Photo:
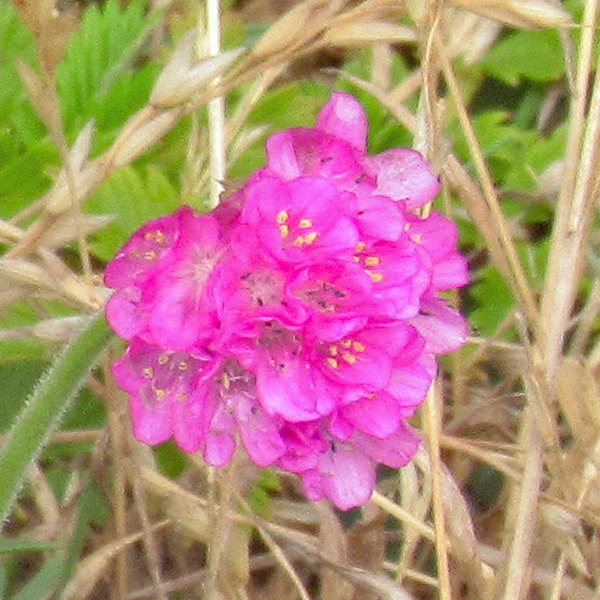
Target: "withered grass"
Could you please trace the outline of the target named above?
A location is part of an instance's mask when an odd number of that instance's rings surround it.
[[[586,1],[579,46],[572,43],[573,22],[553,0],[370,0],[348,3],[343,0],[310,0],[292,5],[252,49],[209,74],[188,72],[202,83],[183,101],[170,102],[168,80],[154,104],[148,104],[126,124],[114,143],[103,155],[89,159],[92,129],[86,128],[69,148],[60,121],[55,89],[53,39],[37,29],[42,72],[20,68],[31,98],[59,150],[64,163],[52,189],[11,220],[0,222],[0,241],[9,248],[0,261],[0,309],[22,300],[53,299],[84,313],[100,309],[107,296],[88,249],[88,237],[107,220],[83,214],[82,207],[99,185],[153,146],[184,117],[209,106],[209,132],[193,128],[182,186],[185,198],[197,193],[213,199],[229,164],[266,131],[246,124],[255,104],[287,74],[290,63],[331,47],[371,46],[373,58],[369,80],[338,73],[377,98],[414,136],[414,147],[426,154],[441,177],[446,210],[469,215],[485,244],[479,251],[498,269],[514,298],[514,308],[494,336],[483,337],[474,331],[466,347],[447,360],[414,424],[425,440],[415,460],[402,471],[383,478],[371,501],[353,521],[341,518],[328,503],[311,504],[300,497],[295,479],[282,473],[282,486],[263,514],[255,514],[247,497],[259,474],[240,451],[226,470],[209,469],[194,455],[182,477],[173,481],[159,472],[152,452],[131,437],[125,399],[110,379],[107,355],[103,374],[88,383],[106,404],[109,416],[105,430],[56,432],[51,442],[92,440],[93,452],[73,460],[73,469],[85,468],[108,499],[112,511],[105,528],[86,531],[83,554],[62,598],[110,598],[117,600],[153,598],[369,600],[373,599],[600,600],[600,397],[598,388],[600,287],[592,272],[590,292],[582,293],[582,278],[591,272],[587,257],[594,248],[600,165],[600,74],[594,49],[598,44],[599,0]],[[563,40],[569,99],[569,133],[565,156],[553,167],[560,175],[539,191],[556,203],[549,258],[542,286],[528,280],[515,246],[521,230],[503,212],[502,193],[490,173],[475,130],[457,66],[473,65],[484,58],[504,28],[557,28]],[[34,505],[21,506],[21,532],[36,539],[57,539],[74,532],[75,506],[84,482],[76,477],[62,502],[55,497],[40,465],[29,475]],[[41,309],[38,326],[0,331],[2,339],[37,337],[59,344],[78,323],[44,319]],[[392,82],[390,54],[403,45],[413,49],[420,63],[405,81]],[[469,169],[455,154],[447,123],[457,119],[471,156]],[[207,55],[217,54],[219,37],[214,2],[210,18],[199,18],[197,40],[205,34],[202,23],[208,22],[212,41]],[[472,473],[486,474],[493,500],[486,506],[473,490]],[[243,94],[234,112],[225,114],[219,97],[243,85]],[[25,21],[35,30],[48,15],[35,15],[35,4],[19,3]],[[67,265],[59,249],[75,241],[82,266]],[[507,328],[516,328],[518,341],[502,340]],[[401,16],[410,16],[411,26],[397,24]],[[417,96],[418,108],[412,111],[408,101]]]

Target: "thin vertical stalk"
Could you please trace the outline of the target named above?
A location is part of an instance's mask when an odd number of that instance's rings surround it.
[[[225,110],[224,97],[220,96],[209,101],[208,106],[209,139],[210,155],[210,171],[211,175],[210,192],[210,207],[215,208],[219,202],[219,197],[223,190],[222,182],[225,178],[226,170],[225,137]],[[209,52],[210,56],[219,55],[221,44],[220,11],[220,0],[207,0],[207,21]]]

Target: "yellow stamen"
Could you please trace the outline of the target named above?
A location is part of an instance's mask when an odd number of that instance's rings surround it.
[[[301,236],[297,236],[293,243],[294,246],[300,246],[304,245],[305,241],[303,237]]]
[[[279,212],[276,218],[278,225],[282,225],[287,221],[289,216],[287,211],[283,211]]]
[[[332,356],[336,356],[338,354],[338,350],[337,346],[333,345],[331,347],[330,345],[329,351]]]
[[[355,251],[357,252],[361,252],[366,248],[366,244],[363,242],[358,242],[355,247]]]
[[[159,357],[158,361],[160,365],[165,365],[169,360],[169,356],[168,354],[164,354]]]
[[[304,243],[308,245],[312,244],[316,239],[318,237],[318,233],[313,231],[305,236],[304,237]]]
[[[339,365],[338,361],[334,358],[327,358],[327,362],[331,368],[337,369]]]
[[[357,352],[364,352],[366,348],[365,345],[357,341],[353,341],[355,342],[352,342],[352,348]]]
[[[188,394],[186,393],[180,393],[176,395],[176,400],[182,402],[188,399]]]
[[[383,280],[384,279],[384,275],[383,274],[370,271],[366,271],[369,276],[372,280],[374,282],[379,282]]]
[[[352,340],[347,339],[340,342],[340,345],[344,348],[350,348],[352,344]]]
[[[360,262],[360,258],[357,256],[352,256],[352,261],[355,262]]]
[[[151,261],[156,259],[158,257],[157,256],[156,252],[151,250],[144,253],[144,256],[145,260]]]
[[[178,366],[178,367],[180,371],[184,371],[188,369],[189,368],[189,364],[187,362],[183,361],[181,361]]]
[[[350,353],[347,352],[343,354],[342,357],[346,362],[350,364],[354,364],[357,360],[357,357],[354,355]]]
[[[286,225],[280,225],[279,228],[280,235],[283,237],[287,237],[289,234],[289,227]]]
[[[226,390],[230,389],[230,385],[231,385],[230,379],[227,373],[223,372],[221,376],[221,384]]]
[[[311,220],[307,218],[304,218],[300,220],[298,224],[299,228],[305,229],[308,228],[312,227],[313,224]]]
[[[365,265],[370,266],[376,266],[380,264],[380,258],[373,256],[367,256],[365,260]]]
[[[164,389],[160,389],[160,388],[155,390],[155,394],[158,400],[162,400],[166,397],[167,393]]]
[[[152,378],[154,375],[154,371],[152,367],[147,367],[143,369],[143,373],[145,377],[150,378]]]
[[[420,244],[422,243],[422,235],[418,234],[412,236],[412,239],[415,243]]]

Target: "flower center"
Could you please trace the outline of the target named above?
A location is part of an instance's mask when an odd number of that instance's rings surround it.
[[[281,238],[285,240],[289,243],[291,240],[291,245],[299,247],[306,245],[312,245],[320,234],[315,230],[311,219],[304,217],[297,219],[292,219],[287,211],[284,210],[278,213],[276,220]]]
[[[351,365],[355,364],[359,359],[361,354],[365,352],[366,347],[362,342],[348,338],[327,347],[326,363],[333,369],[338,369],[341,361]]]
[[[355,247],[355,252],[352,257],[352,261],[361,264],[365,273],[369,276],[372,281],[376,283],[383,281],[385,277],[381,271],[382,261],[380,257],[367,253],[367,246],[365,242],[359,241]]]

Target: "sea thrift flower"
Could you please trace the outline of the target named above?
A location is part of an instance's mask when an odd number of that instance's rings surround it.
[[[106,269],[105,283],[116,290],[107,305],[107,317],[115,331],[129,343],[126,353],[113,367],[117,383],[129,394],[134,433],[139,440],[154,445],[172,438],[186,452],[201,452],[206,462],[217,467],[228,463],[239,443],[258,466],[273,466],[299,475],[306,495],[311,501],[327,497],[344,510],[367,502],[375,485],[378,462],[396,469],[406,464],[416,452],[420,440],[405,422],[422,402],[435,375],[435,355],[455,350],[465,342],[466,323],[438,294],[467,284],[466,260],[457,252],[457,228],[438,212],[423,218],[412,211],[435,198],[440,186],[424,158],[415,150],[398,148],[370,157],[366,152],[367,121],[361,105],[349,94],[334,93],[312,128],[297,128],[276,133],[267,141],[267,164],[250,178],[247,184],[206,215],[197,215],[189,206],[149,223],[136,232]]]

